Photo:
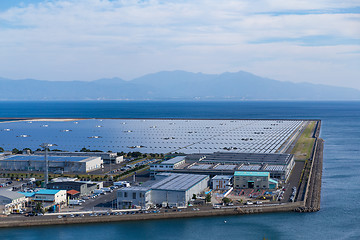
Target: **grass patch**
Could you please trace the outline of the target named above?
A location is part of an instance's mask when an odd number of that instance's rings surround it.
[[[312,136],[315,126],[315,121],[311,121],[307,126],[306,128],[300,137],[291,153],[295,155],[295,160],[305,160],[310,158],[314,144],[315,140]]]

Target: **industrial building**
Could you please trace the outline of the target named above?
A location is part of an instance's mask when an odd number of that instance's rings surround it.
[[[76,190],[78,193],[79,191],[79,197],[90,195],[96,188],[97,190],[97,184],[95,183],[87,183],[76,181],[63,181],[61,182],[54,182],[48,183],[47,188],[47,189],[64,190],[68,191],[71,190]]]
[[[158,163],[150,164],[150,171],[152,172],[156,172],[157,170],[161,171],[162,170],[172,170],[179,167],[180,166],[184,164],[185,164],[185,156],[178,156],[171,159],[164,161],[160,163]]]
[[[103,163],[108,164],[110,163],[115,164],[119,164],[123,162],[124,161],[123,156],[118,156],[117,153],[109,152],[70,152],[52,151],[48,151],[47,155],[48,154],[50,156],[65,156],[74,157],[78,156],[87,157],[101,157],[101,158],[103,161]],[[43,155],[46,153],[43,151],[35,151],[34,154],[37,155]]]
[[[250,171],[259,172],[269,172],[271,178],[275,178],[286,182],[290,174],[295,163],[293,154],[280,154],[246,153],[218,152],[211,154],[191,154],[186,156],[185,161],[173,168],[150,168],[152,175],[162,172],[190,173],[195,174],[208,174],[212,176],[219,175],[232,175],[237,171],[242,171],[246,172]]]
[[[226,190],[231,188],[233,176],[229,175],[217,175],[211,179],[211,183],[213,191],[214,190]]]
[[[53,204],[59,204],[61,205],[66,204],[67,200],[67,195],[66,190],[56,190],[42,189],[34,193],[33,201],[38,202],[36,201],[45,202]]]
[[[140,187],[128,187],[117,190],[117,202],[119,208],[126,208],[137,207],[148,208],[155,205],[161,205],[165,207],[186,207],[188,202],[190,201],[194,194],[198,195],[208,187],[209,176],[205,175],[185,174],[167,173],[163,173],[157,175],[155,180],[146,182]]]
[[[248,172],[236,171],[234,174],[234,188],[246,188],[265,189],[269,189],[270,172]]]
[[[4,214],[7,215],[24,208],[27,201],[27,198],[23,195],[17,192],[15,192],[11,191],[7,189],[5,190],[0,190],[0,214]]]
[[[76,172],[81,173],[85,173],[93,171],[101,168],[103,163],[102,157],[86,157],[80,156],[76,157],[62,156],[48,156],[49,166],[49,172],[60,173],[72,173]],[[45,163],[44,156],[34,155],[13,155],[0,159],[0,170],[19,171],[45,171]]]

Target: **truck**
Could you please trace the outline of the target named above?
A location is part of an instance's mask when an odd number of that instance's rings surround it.
[[[106,192],[102,189],[95,189],[94,192],[94,194],[103,194]]]
[[[100,189],[103,190],[105,192],[112,192],[113,190],[111,188],[107,187]]]
[[[118,182],[114,182],[114,186],[121,187],[130,187],[130,183],[126,181],[120,181]]]
[[[80,205],[83,203],[79,200],[69,200],[69,205]]]

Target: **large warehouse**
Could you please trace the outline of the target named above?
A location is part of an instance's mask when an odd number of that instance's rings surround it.
[[[75,172],[84,173],[100,169],[103,163],[101,157],[80,157],[58,156],[48,156],[49,166],[49,172],[59,173],[66,172],[72,173]],[[0,158],[0,170],[19,171],[45,171],[45,161],[44,156],[34,155],[13,155],[8,157]]]
[[[216,152],[212,154],[191,154],[186,156],[185,161],[173,168],[161,168],[157,167],[150,168],[153,176],[160,172],[174,172],[181,173],[204,174],[208,174],[212,176],[219,175],[233,175],[235,171],[242,171],[269,172],[271,178],[275,178],[280,180],[287,181],[288,178],[295,163],[293,154],[273,154],[251,153]]]
[[[119,189],[117,192],[117,202],[119,208],[126,208],[139,206],[143,208],[148,208],[154,205],[170,206],[177,207],[186,207],[188,202],[190,201],[194,194],[196,195],[208,188],[209,176],[205,175],[185,174],[167,173],[157,174],[155,181],[149,181],[145,183],[140,187],[132,187]]]
[[[109,152],[70,152],[52,151],[48,151],[48,155],[51,156],[69,156],[71,157],[76,156],[95,157],[101,157],[104,163],[109,164],[110,162],[115,164],[119,164],[124,161],[123,156],[118,156],[117,153]],[[35,151],[34,154],[37,155],[43,155],[46,153],[43,151]]]

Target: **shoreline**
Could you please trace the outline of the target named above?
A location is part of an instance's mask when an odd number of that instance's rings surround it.
[[[65,225],[72,224],[101,223],[119,222],[140,221],[171,219],[191,218],[223,216],[243,215],[254,214],[270,213],[283,212],[294,212],[297,208],[302,206],[304,202],[298,202],[294,203],[290,203],[280,204],[273,206],[260,205],[248,207],[246,206],[226,208],[188,212],[172,212],[126,215],[116,216],[118,215],[103,216],[89,217],[89,216],[73,218],[69,217],[63,218],[52,218],[50,219],[45,216],[36,218],[32,217],[20,221],[15,219],[10,220],[2,218],[0,221],[0,228],[30,227],[35,226]]]

